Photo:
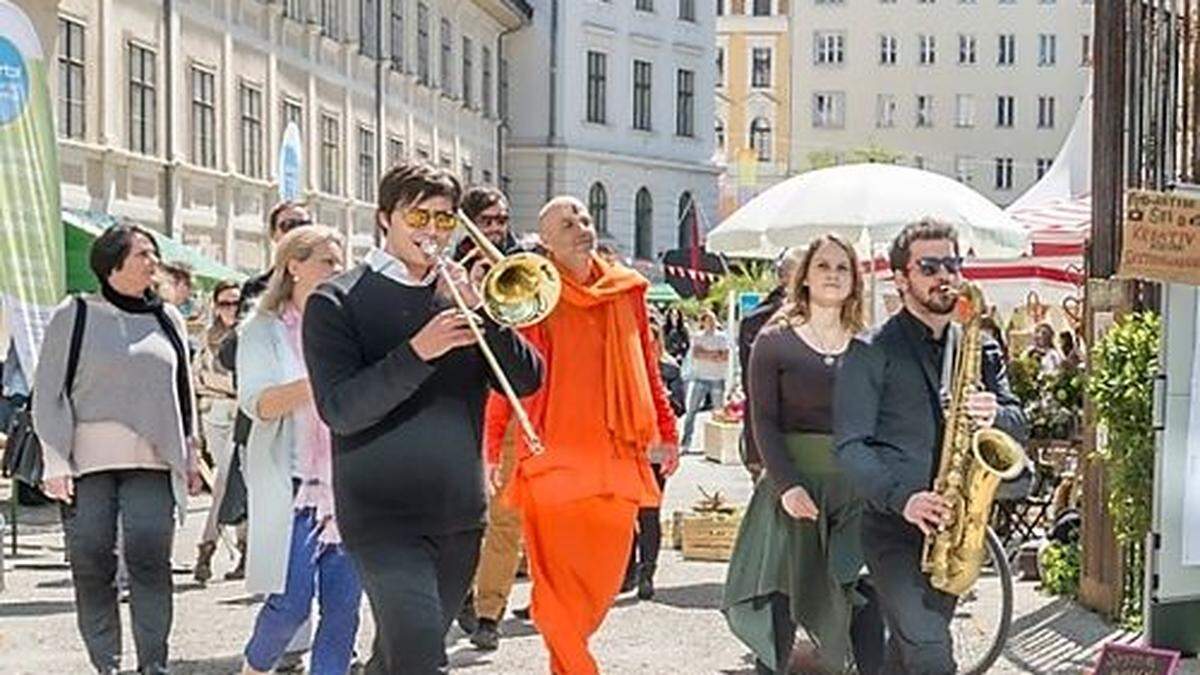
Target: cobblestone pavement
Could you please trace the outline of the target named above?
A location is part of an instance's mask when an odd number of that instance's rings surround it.
[[[748,653],[731,635],[717,609],[725,572],[724,564],[682,561],[678,551],[664,550],[657,579],[659,594],[652,603],[621,598],[592,643],[605,674],[665,674],[753,673]],[[71,582],[63,561],[61,536],[53,508],[24,510],[19,552],[14,558],[6,549],[7,590],[0,594],[0,675],[90,672],[74,620]],[[248,637],[258,605],[237,582],[217,582],[204,589],[193,583],[186,568],[194,560],[194,545],[208,502],[197,499],[175,543],[176,578],[175,615],[171,646],[174,672],[186,675],[225,675],[239,671],[241,648]],[[993,673],[1080,673],[1093,661],[1101,643],[1110,639],[1132,639],[1068,602],[1042,596],[1031,582],[1018,582],[1014,634]],[[501,625],[505,636],[499,651],[487,654],[474,651],[457,629],[448,637],[453,667],[462,673],[487,674],[547,673],[545,649],[532,625],[510,618]],[[733,503],[746,503],[751,488],[742,468],[715,464],[690,455],[668,485],[666,511],[688,508],[700,495],[697,487],[719,491]],[[360,653],[367,654],[373,629],[364,602],[364,621],[359,637]],[[512,606],[524,606],[528,597],[529,583],[521,581],[515,590]],[[234,564],[227,551],[221,551],[215,560],[217,578]],[[134,651],[125,616],[125,666],[132,669]],[[1200,673],[1193,660],[1185,672]]]

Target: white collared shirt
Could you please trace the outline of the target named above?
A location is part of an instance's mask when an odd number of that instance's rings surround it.
[[[435,268],[431,267],[424,279],[415,279],[409,272],[407,266],[392,255],[381,248],[372,248],[365,256],[364,261],[372,270],[404,286],[417,287],[424,287],[433,284],[436,279],[437,273]]]

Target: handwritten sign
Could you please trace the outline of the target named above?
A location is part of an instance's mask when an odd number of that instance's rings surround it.
[[[1177,282],[1200,286],[1200,200],[1178,194],[1145,190],[1129,190],[1126,194],[1125,217],[1119,276]]]
[[[1176,672],[1179,659],[1179,652],[1138,646],[1109,643],[1104,645],[1093,675],[1171,675]]]

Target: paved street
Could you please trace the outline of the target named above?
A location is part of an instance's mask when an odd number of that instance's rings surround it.
[[[725,565],[682,561],[678,551],[665,550],[658,579],[659,596],[650,604],[622,597],[595,639],[593,644],[605,674],[753,673],[746,650],[731,636],[718,609]],[[0,595],[0,674],[87,673],[88,665],[74,622],[71,584],[62,557],[61,535],[51,508],[23,512],[24,527],[17,558],[7,557],[6,591]],[[172,648],[174,673],[226,675],[238,671],[241,647],[249,634],[258,604],[245,594],[240,583],[222,581],[200,589],[182,568],[176,577],[176,606]],[[996,673],[1080,673],[1093,658],[1104,640],[1127,637],[1107,627],[1093,615],[1066,602],[1042,596],[1030,582],[1018,583],[1015,634]],[[510,618],[502,625],[507,637],[498,652],[483,654],[472,650],[460,632],[450,635],[453,665],[464,673],[486,674],[545,673],[548,665],[542,644],[532,626]],[[749,483],[740,467],[718,465],[690,455],[668,487],[667,510],[686,508],[700,496],[697,487],[719,491],[733,502],[744,503],[749,496]],[[175,545],[177,565],[190,565],[207,501],[202,499],[195,503]],[[364,608],[359,651],[367,653],[372,633],[368,611]],[[520,582],[512,604],[524,606],[528,596],[528,582]],[[228,554],[218,554],[217,573],[222,575],[233,563]],[[134,667],[132,640],[126,629],[126,668]],[[1186,672],[1199,673],[1193,661]]]

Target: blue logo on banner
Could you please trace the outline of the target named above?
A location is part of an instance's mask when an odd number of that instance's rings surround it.
[[[0,125],[5,125],[15,120],[22,114],[29,97],[30,84],[28,73],[24,59],[13,43],[4,37],[0,37]]]

